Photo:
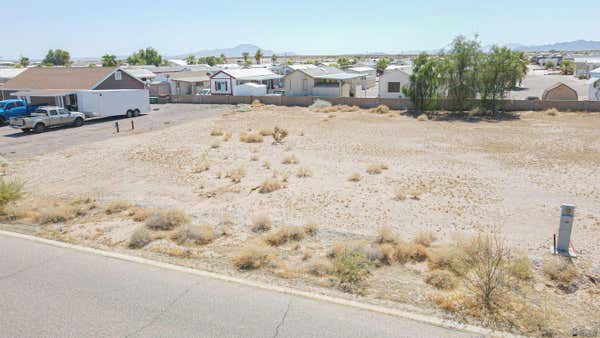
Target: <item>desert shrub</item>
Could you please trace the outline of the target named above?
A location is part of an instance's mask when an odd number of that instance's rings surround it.
[[[531,265],[528,257],[524,255],[519,257],[512,259],[509,263],[508,267],[510,275],[520,280],[530,280],[534,277],[531,269]]]
[[[462,293],[456,292],[448,294],[439,294],[432,297],[433,302],[440,308],[446,311],[453,312],[460,312],[464,310],[467,306],[471,305],[468,298]]]
[[[252,109],[251,105],[245,104],[239,104],[236,109],[237,112],[248,112],[252,110]]]
[[[304,230],[307,235],[312,236],[316,235],[318,232],[318,225],[314,222],[308,222],[308,223],[304,225]]]
[[[413,239],[413,243],[421,245],[425,247],[430,247],[433,242],[437,240],[436,236],[430,231],[421,231],[417,233]]]
[[[194,173],[201,173],[209,170],[210,168],[210,163],[208,159],[207,158],[203,158],[194,168]]]
[[[263,141],[263,136],[259,133],[242,133],[240,137],[240,141],[246,143],[262,143]]]
[[[310,177],[312,176],[312,172],[310,168],[306,167],[300,167],[295,175],[299,178],[305,178]]]
[[[347,179],[352,182],[357,182],[361,180],[362,178],[360,174],[356,173],[353,174]]]
[[[228,142],[231,138],[232,134],[228,132],[229,133],[225,133],[222,140],[225,142]]]
[[[290,155],[290,156],[285,157],[283,161],[282,160],[282,164],[298,164],[299,162],[299,161],[294,155]]]
[[[445,244],[441,246],[433,248],[429,253],[428,262],[428,266],[430,270],[434,270],[439,269],[451,271],[457,275],[462,276],[467,273],[468,267],[464,263],[463,258],[466,254],[464,246],[456,243],[452,244]]]
[[[365,254],[360,252],[353,252],[348,250],[344,250],[337,254],[332,263],[331,273],[338,278],[339,282],[338,286],[342,291],[353,293],[361,291],[364,286],[364,283],[369,275],[369,261]]]
[[[216,140],[212,142],[210,147],[213,149],[216,149],[220,147],[220,142],[217,140]]]
[[[424,122],[429,120],[429,118],[426,114],[422,114],[417,117],[417,121]]]
[[[259,160],[259,156],[255,155],[252,155],[250,159],[251,161],[255,162]]]
[[[341,112],[352,112],[360,110],[361,109],[357,106],[339,105],[338,107],[337,105],[337,110]]]
[[[302,240],[305,236],[305,232],[303,227],[288,226],[280,229],[274,232],[269,233],[263,236],[263,240],[268,244],[272,246],[279,246],[284,244],[290,241],[297,241]]]
[[[389,243],[394,244],[398,244],[402,242],[402,240],[399,234],[392,228],[388,226],[389,227],[383,227],[378,230],[378,233],[375,240],[376,243],[383,244]]]
[[[343,241],[334,243],[327,254],[329,258],[334,258],[340,255],[345,254],[351,254],[358,253],[364,255],[364,251],[367,244],[365,241],[355,240],[349,240],[347,241]]]
[[[80,215],[78,209],[72,206],[58,206],[56,207],[52,207],[41,209],[36,212],[34,220],[39,224],[43,225],[48,224],[63,223],[74,219]]]
[[[275,143],[281,144],[286,137],[288,136],[288,132],[286,129],[280,128],[277,126],[275,126],[273,132],[272,136],[273,138]]]
[[[547,115],[552,116],[556,116],[560,113],[559,112],[556,108],[551,108],[549,109],[547,109],[544,113]]]
[[[245,246],[232,258],[232,262],[234,266],[238,269],[242,270],[246,270],[257,269],[269,263],[272,258],[272,254],[268,247],[257,243],[253,243]]]
[[[543,271],[550,279],[566,285],[572,283],[575,279],[579,277],[580,273],[574,265],[568,258],[558,257],[553,257],[545,260],[542,269]]]
[[[259,108],[264,106],[264,105],[260,100],[256,99],[254,99],[251,104],[252,108]]]
[[[451,290],[456,288],[458,284],[458,280],[454,274],[448,271],[444,270],[436,270],[429,272],[426,276],[425,280],[427,284],[429,284],[438,289],[445,290]]]
[[[213,136],[222,136],[224,135],[224,131],[220,128],[216,127],[212,129],[210,135]]]
[[[157,211],[153,209],[149,209],[145,208],[136,207],[131,209],[129,215],[132,219],[133,221],[138,222],[142,222],[146,220],[149,217],[157,212]]]
[[[397,201],[402,201],[406,199],[406,195],[402,189],[400,188],[396,188],[394,191],[394,199]]]
[[[271,164],[270,161],[266,160],[263,162],[263,166],[265,169],[269,169],[271,168]]]
[[[116,214],[127,210],[132,207],[131,204],[125,201],[112,201],[107,205],[105,209],[105,213],[109,215],[114,214]]]
[[[271,129],[262,129],[258,132],[263,136],[272,136],[273,134],[273,130]]]
[[[147,229],[143,227],[140,227],[134,231],[130,238],[128,245],[128,247],[134,249],[138,249],[142,248],[152,241],[152,239],[150,233]]]
[[[467,289],[472,295],[478,306],[490,312],[501,305],[505,300],[503,299],[509,291],[510,277],[508,269],[508,264],[510,257],[510,251],[499,238],[497,235],[480,235],[473,239],[466,255],[463,255],[462,260],[465,265],[469,267],[470,272],[465,275],[465,285]]]
[[[370,109],[369,111],[370,113],[381,114],[386,114],[390,112],[390,110],[388,106],[384,105],[379,105],[378,107]]]
[[[264,214],[261,214],[254,216],[252,220],[251,230],[255,232],[262,232],[269,231],[273,227],[273,223],[271,219],[268,215]]]
[[[153,214],[146,218],[145,223],[148,228],[152,230],[170,230],[181,225],[188,223],[190,220],[190,216],[181,211],[175,210],[169,210],[165,211],[160,211]]]
[[[366,171],[367,171],[367,173],[372,175],[379,174],[380,174],[385,170],[389,168],[386,165],[382,164],[371,164],[373,165],[369,165]]]
[[[419,190],[414,190],[410,192],[411,199],[416,200],[420,200],[423,193],[423,191]]]
[[[333,105],[329,102],[321,99],[318,99],[314,102],[308,108],[311,110],[315,111],[319,109],[327,108],[332,106]]]
[[[186,225],[188,226],[180,227],[173,237],[180,245],[189,240],[194,243],[199,245],[203,245],[211,243],[215,238],[215,232],[212,226],[206,225]]]
[[[23,197],[23,184],[16,182],[6,182],[0,176],[0,208],[1,208],[11,202],[18,200]]]
[[[283,188],[283,184],[279,181],[275,179],[268,179],[264,181],[263,181],[259,187],[259,192],[264,194],[273,192]]]
[[[306,268],[307,268],[307,272],[312,275],[321,277],[326,275],[331,271],[333,266],[329,260],[321,258],[317,258],[310,261],[309,261]]]
[[[234,183],[240,183],[243,177],[245,177],[245,171],[243,167],[241,167],[236,169],[235,169],[228,172],[226,176],[227,177]]]

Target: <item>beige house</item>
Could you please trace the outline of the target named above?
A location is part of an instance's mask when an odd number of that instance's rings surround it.
[[[357,84],[362,76],[361,74],[355,74],[347,73],[339,69],[331,67],[317,67],[315,68],[299,69],[289,74],[284,77],[284,88],[287,96],[309,96],[332,97],[346,97],[355,96]]]
[[[557,101],[578,101],[577,91],[563,83],[560,82],[550,87],[545,90],[542,96],[542,100]]]
[[[204,89],[210,89],[210,77],[208,76],[206,71],[200,71],[196,72],[192,71],[185,71],[181,72],[173,73],[169,76],[169,83],[172,95],[197,95]]]

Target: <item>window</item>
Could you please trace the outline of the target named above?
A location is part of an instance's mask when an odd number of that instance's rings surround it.
[[[302,82],[302,89],[303,91],[307,91],[308,89],[308,81],[307,79],[303,79]]]
[[[6,107],[6,108],[4,109],[9,110],[15,107],[15,103],[9,103]]]
[[[122,75],[121,71],[117,71],[116,73],[115,71],[115,80],[122,80]]]
[[[24,103],[20,101],[16,101],[18,102],[15,102],[15,107],[23,107],[24,105]]]
[[[64,115],[68,115],[70,112],[66,109],[62,108],[60,109],[59,110],[59,114]]]
[[[393,93],[400,93],[400,82],[389,82],[388,85],[388,92]]]
[[[227,92],[228,90],[228,85],[227,81],[216,81],[215,84],[215,91],[220,92]]]
[[[50,116],[56,116],[57,114],[57,110],[50,110],[49,113]]]

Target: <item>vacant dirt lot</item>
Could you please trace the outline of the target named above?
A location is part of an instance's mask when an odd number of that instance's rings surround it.
[[[289,268],[249,274],[251,278],[276,279],[280,282],[315,289],[327,283],[319,279],[307,283],[292,267],[301,267],[308,256],[325,257],[327,248],[335,242],[346,240],[372,240],[380,227],[390,227],[408,239],[423,231],[431,231],[442,243],[482,231],[500,231],[514,252],[524,252],[538,271],[551,250],[553,234],[557,232],[561,202],[577,205],[573,241],[580,258],[576,264],[583,269],[599,268],[600,255],[600,114],[523,112],[518,119],[503,121],[421,121],[398,113],[374,114],[365,111],[318,113],[305,108],[263,106],[239,113],[234,106],[215,118],[195,120],[152,131],[77,145],[24,159],[16,159],[5,168],[7,179],[23,181],[30,199],[64,200],[90,195],[104,205],[112,201],[126,201],[138,207],[182,210],[193,217],[193,223],[210,225],[224,235],[210,244],[192,249],[184,264],[233,273],[231,257],[255,235],[250,228],[258,214],[270,217],[274,228],[318,224],[318,236],[308,238],[296,245],[282,246],[278,254]],[[93,219],[82,222],[61,222],[57,225],[36,227],[43,235],[59,233],[62,239],[125,250],[131,235],[140,224],[124,214],[118,219]],[[424,265],[388,266],[373,274],[369,296],[382,302],[397,301],[422,308],[427,306],[432,289],[421,282]],[[583,291],[567,294],[548,289],[549,293],[557,295],[548,303],[554,307],[575,306],[572,325],[585,325],[591,321],[589,306],[598,306],[598,293]],[[275,125],[284,128],[290,133],[282,144],[275,144],[269,135],[260,143],[240,142],[243,133],[253,135],[262,130],[272,130]],[[142,250],[149,255],[179,247],[163,237]],[[261,184],[269,179],[276,180],[283,188],[270,193],[261,193]],[[191,107],[171,105],[168,111],[187,111]],[[544,281],[534,285],[532,290],[545,290]]]

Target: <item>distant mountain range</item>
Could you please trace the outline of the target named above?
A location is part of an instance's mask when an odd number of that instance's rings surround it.
[[[255,45],[249,44],[241,44],[232,48],[212,49],[202,50],[186,54],[178,55],[172,57],[175,58],[184,58],[191,54],[197,57],[215,56],[219,56],[223,54],[227,57],[242,57],[243,53],[248,52],[252,58],[259,48],[260,48],[264,56],[270,56],[274,54],[274,53],[279,56],[288,56],[295,55],[294,53],[286,52],[279,53],[272,50],[266,49],[261,48]]]
[[[591,51],[600,50],[600,41],[575,40],[577,41],[561,42],[551,44],[539,45],[533,45],[529,46],[520,44],[507,44],[506,46],[512,49],[521,51],[532,52],[555,51]]]

